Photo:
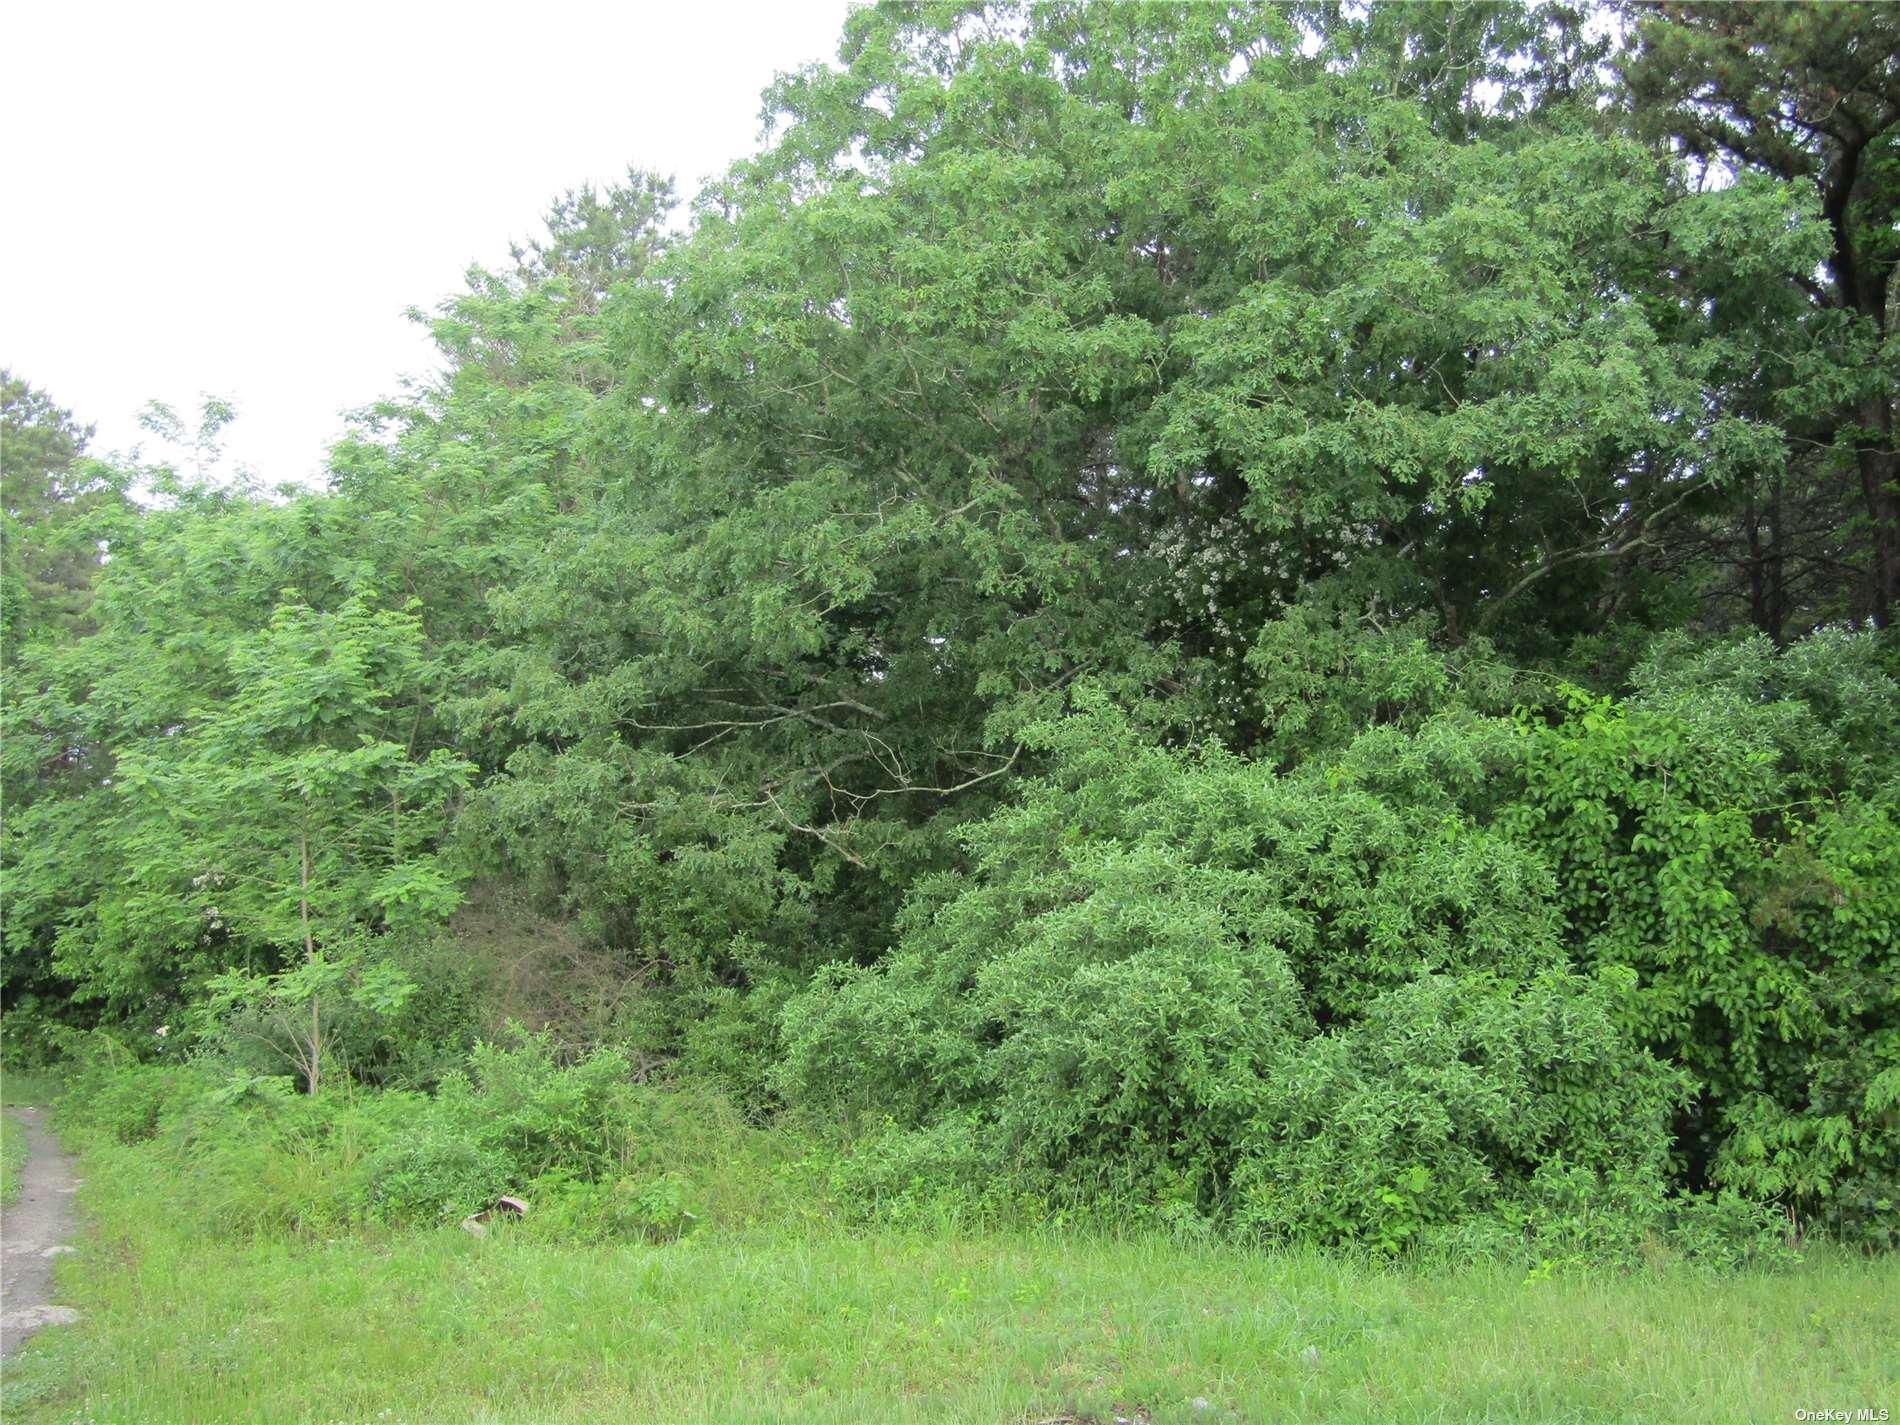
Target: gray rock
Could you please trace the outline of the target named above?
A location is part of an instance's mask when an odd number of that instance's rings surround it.
[[[79,1311],[69,1307],[56,1305],[40,1305],[24,1307],[0,1314],[0,1330],[26,1332],[45,1326],[73,1324],[79,1320]]]

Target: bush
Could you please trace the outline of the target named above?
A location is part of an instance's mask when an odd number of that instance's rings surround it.
[[[1809,1225],[1869,1245],[1891,1244],[1900,1165],[1900,763],[1880,735],[1900,696],[1863,641],[1831,636],[1785,654],[1752,642],[1692,651],[1663,641],[1624,702],[1569,690],[1550,708],[1486,717],[1409,645],[1387,649],[1418,694],[1325,733],[1325,757],[1284,772],[1219,748],[1170,748],[1084,687],[1074,713],[1023,734],[1044,775],[963,834],[967,864],[916,883],[881,962],[828,965],[806,982],[749,940],[727,947],[753,988],[690,966],[648,994],[595,997],[622,1031],[652,1013],[675,1063],[718,1090],[646,1085],[653,1059],[571,1040],[575,1021],[454,1049],[470,1020],[455,989],[415,1022],[428,1054],[388,1051],[384,1065],[423,1064],[435,1094],[293,1095],[280,1077],[127,1066],[121,1047],[82,1054],[72,1119],[120,1143],[160,1141],[210,1220],[262,1228],[449,1220],[511,1190],[536,1196],[533,1231],[582,1238],[676,1236],[701,1212],[731,1220],[843,1210],[928,1225],[1070,1214],[1376,1252],[1506,1252],[1545,1266],[1676,1251],[1719,1264],[1763,1258]],[[844,1156],[790,1159],[798,1134],[748,1125],[774,1102],[851,1140]]]
[[[456,1219],[491,1205],[499,1195],[523,1193],[530,1182],[591,1182],[610,1179],[625,1170],[630,1159],[631,1069],[624,1052],[605,1047],[570,1065],[559,1064],[550,1036],[516,1031],[506,1043],[477,1043],[464,1068],[446,1073],[434,1098],[405,1096],[404,1132],[381,1149],[366,1166],[362,1199],[367,1213],[381,1222],[428,1222]]]
[[[551,1174],[536,1181],[529,1190],[535,1206],[526,1220],[524,1229],[535,1237],[565,1241],[598,1242],[633,1239],[658,1243],[673,1241],[692,1229],[699,1219],[693,1186],[682,1173],[664,1173],[650,1178],[623,1177],[597,1182],[575,1179],[565,1174]]]
[[[193,1066],[139,1066],[120,1056],[97,1058],[73,1067],[58,1106],[61,1125],[101,1134],[123,1144],[144,1142],[157,1136],[162,1128],[193,1108],[219,1085],[219,1078]]]
[[[365,1211],[372,1220],[396,1223],[425,1223],[456,1220],[490,1206],[498,1197],[518,1187],[511,1163],[503,1153],[471,1141],[440,1121],[440,1114],[429,1113],[414,1129],[376,1154],[366,1165],[361,1196]]]
[[[1720,1271],[1756,1264],[1783,1265],[1799,1260],[1788,1220],[1771,1205],[1731,1190],[1713,1194],[1687,1193],[1671,1200],[1667,1208],[1671,1245],[1688,1257]]]
[[[507,1043],[482,1045],[433,1094],[339,1086],[310,1097],[286,1077],[233,1074],[228,1065],[156,1066],[104,1059],[76,1076],[59,1104],[62,1125],[92,1139],[99,1152],[137,1154],[159,1161],[176,1190],[166,1208],[183,1226],[210,1234],[334,1232],[354,1226],[432,1226],[453,1222],[509,1193],[529,1199],[529,1225],[537,1235],[572,1240],[671,1240],[705,1216],[745,1223],[829,1212],[818,1189],[823,1171],[792,1157],[806,1142],[791,1130],[759,1131],[729,1098],[711,1089],[635,1083],[625,1055],[605,1048],[573,1064],[561,1064],[549,1036],[514,1034]]]
[[[1628,969],[1636,987],[1618,1006],[1623,1025],[1657,1054],[1690,1070],[1704,1089],[1677,1124],[1685,1187],[1700,1192],[1712,1183],[1790,1205],[1800,1221],[1818,1220],[1850,1239],[1883,1241],[1900,1177],[1900,1130],[1881,1076],[1900,1073],[1900,768],[1890,731],[1900,720],[1900,686],[1878,668],[1872,639],[1823,634],[1781,655],[1760,638],[1699,650],[1671,642],[1637,672],[1637,694],[1621,703],[1573,692],[1550,717],[1524,719],[1523,791],[1501,819],[1506,830],[1557,868],[1557,901],[1571,930],[1571,953],[1582,966]]]
[[[437,1111],[452,1130],[501,1156],[521,1182],[557,1170],[595,1179],[623,1169],[628,1155],[625,1115],[633,1071],[624,1050],[603,1046],[572,1065],[557,1064],[549,1038],[516,1033],[509,1043],[481,1043],[470,1054],[468,1072],[447,1075],[438,1094]]]
[[[1389,993],[1352,1030],[1310,1038],[1285,1053],[1261,1079],[1235,1173],[1235,1216],[1242,1225],[1275,1239],[1360,1243],[1393,1254],[1433,1229],[1500,1212],[1548,1221],[1555,1211],[1611,1204],[1639,1230],[1660,1225],[1672,1108],[1687,1094],[1689,1082],[1636,1047],[1615,1025],[1613,1006],[1622,985],[1551,974],[1518,989],[1479,977],[1435,978]]]
[[[1114,1207],[1223,1219],[1255,1235],[1403,1248],[1428,1228],[1484,1215],[1533,1190],[1540,1167],[1563,1163],[1642,1192],[1654,1219],[1666,1184],[1669,1111],[1687,1095],[1688,1081],[1644,1052],[1617,1021],[1634,977],[1578,978],[1562,970],[1549,876],[1539,859],[1461,814],[1447,798],[1367,790],[1350,765],[1286,777],[1219,751],[1172,753],[1144,744],[1125,721],[1097,702],[1087,714],[1035,731],[1053,766],[1020,803],[969,832],[974,872],[937,880],[907,908],[898,951],[878,968],[833,967],[786,1007],[782,1092],[823,1112],[887,1113],[894,1123],[854,1169],[869,1196],[908,1209],[932,1173],[976,1184],[987,1175],[1044,1201],[1080,1191]],[[1419,767],[1444,759],[1443,738],[1421,730]]]

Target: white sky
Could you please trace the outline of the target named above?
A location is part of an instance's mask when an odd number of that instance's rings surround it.
[[[679,0],[531,4],[454,3],[60,3],[9,6],[0,125],[8,137],[0,247],[0,361],[97,429],[94,453],[155,445],[134,420],[149,398],[167,401],[190,421],[204,392],[230,397],[240,414],[226,436],[227,460],[250,466],[267,485],[315,478],[342,411],[395,391],[397,376],[433,368],[428,341],[401,313],[456,292],[470,263],[502,263],[510,239],[538,233],[540,214],[560,190],[619,176],[630,162],[676,176],[683,195],[757,144],[761,90],[777,72],[834,56],[848,0]]]

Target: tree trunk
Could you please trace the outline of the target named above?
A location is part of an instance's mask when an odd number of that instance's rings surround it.
[[[1870,402],[1861,412],[1862,436],[1855,444],[1862,489],[1871,526],[1870,613],[1875,626],[1888,627],[1896,604],[1900,604],[1900,460],[1893,446],[1890,410],[1885,401]]]
[[[1786,645],[1785,635],[1790,603],[1787,586],[1787,544],[1784,515],[1784,476],[1778,472],[1772,478],[1768,513],[1769,531],[1769,546],[1766,576],[1767,593],[1766,618],[1763,629],[1778,648]]]
[[[309,889],[311,880],[311,865],[307,824],[300,832],[300,919],[307,962],[314,962],[315,951],[310,919]],[[307,1091],[314,1096],[320,1083],[320,1009],[318,997],[313,993],[310,1004],[310,1040],[307,1061]]]

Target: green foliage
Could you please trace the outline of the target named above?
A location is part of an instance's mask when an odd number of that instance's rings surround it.
[[[782,1128],[769,1133],[749,1124],[732,1101],[709,1089],[638,1082],[625,1053],[603,1048],[574,1063],[559,1063],[547,1038],[515,1034],[505,1043],[483,1043],[429,1095],[393,1087],[371,1092],[334,1083],[317,1094],[297,1094],[285,1077],[238,1073],[221,1061],[139,1066],[96,1041],[75,1063],[58,1104],[59,1128],[100,1151],[137,1150],[163,1162],[172,1178],[171,1211],[179,1224],[205,1236],[302,1234],[453,1224],[511,1194],[530,1206],[518,1229],[541,1241],[674,1240],[705,1219],[730,1226],[829,1215],[822,1174],[797,1156],[805,1141]]]
[[[937,881],[908,912],[901,947],[877,969],[835,969],[786,1008],[784,1087],[796,1102],[895,1115],[899,1127],[926,1131],[917,1149],[972,1183],[985,1173],[1018,1173],[1031,1185],[1082,1180],[1110,1199],[1180,1203],[1274,1237],[1367,1242],[1395,1252],[1425,1227],[1487,1212],[1519,1195],[1551,1163],[1636,1183],[1650,1221],[1661,1213],[1669,1111],[1688,1083],[1651,1058],[1614,1022],[1623,982],[1591,983],[1562,975],[1549,875],[1535,858],[1441,805],[1397,806],[1356,785],[1347,768],[1288,778],[1214,748],[1193,755],[1156,750],[1099,700],[1084,714],[1030,732],[1053,766],[1016,807],[969,831],[973,872]]]
[[[1550,724],[1526,721],[1525,793],[1506,821],[1549,856],[1579,961],[1627,968],[1639,977],[1620,1017],[1647,1045],[1690,1070],[1704,1086],[1697,1112],[1683,1123],[1685,1153],[1715,1178],[1861,1233],[1874,1226],[1891,1196],[1899,1147],[1880,1080],[1900,1056],[1900,784],[1890,742],[1900,689],[1875,663],[1869,640],[1822,636],[1780,657],[1759,640],[1693,655],[1674,645],[1637,672],[1637,693],[1625,704],[1572,693],[1565,714]]]
[[[412,614],[373,610],[352,598],[330,615],[293,602],[274,609],[267,632],[235,642],[228,655],[233,695],[118,763],[114,787],[130,806],[123,820],[139,872],[131,890],[143,908],[176,925],[200,910],[204,940],[236,940],[252,960],[207,981],[204,1013],[216,1030],[236,1009],[269,1027],[273,1042],[316,1089],[327,1052],[320,1005],[346,994],[361,1009],[398,1008],[410,988],[393,962],[376,954],[375,939],[425,928],[452,912],[458,898],[455,879],[435,852],[451,800],[465,787],[475,767],[439,748],[420,758],[386,734],[401,718],[400,698],[420,696],[426,678],[419,620]]]
[[[548,1192],[547,1205],[526,1223],[525,1234],[534,1239],[594,1242],[641,1240],[656,1243],[675,1241],[691,1229],[699,1217],[690,1207],[695,1201],[690,1184],[679,1174],[667,1173],[644,1181],[629,1177],[599,1182],[569,1182],[559,1177],[544,1177],[537,1182],[537,1192]]]
[[[1900,597],[1900,449],[1896,449],[1896,374],[1892,296],[1900,234],[1900,71],[1890,58],[1900,47],[1900,26],[1891,7],[1780,1],[1735,12],[1720,4],[1629,4],[1635,40],[1622,71],[1638,129],[1667,139],[1706,169],[1720,166],[1740,176],[1736,188],[1746,201],[1806,200],[1825,216],[1826,261],[1810,266],[1796,296],[1782,283],[1763,285],[1729,273],[1724,285],[1766,302],[1753,322],[1789,354],[1772,377],[1751,372],[1736,396],[1770,407],[1806,435],[1801,484],[1789,490],[1776,478],[1754,483],[1744,514],[1752,556],[1738,562],[1749,572],[1756,625],[1778,638],[1818,564],[1847,551],[1827,537],[1826,513],[1848,511],[1861,536],[1850,548],[1851,614],[1886,626]],[[1838,487],[1850,472],[1858,489],[1823,502],[1803,497],[1816,487]]]
[[[22,1183],[21,1173],[28,1155],[28,1147],[23,1124],[11,1114],[0,1114],[0,1206],[11,1206],[18,1196]]]
[[[1594,1243],[1595,1255],[1627,1255],[1645,1231],[1660,1229],[1669,1113],[1689,1082],[1642,1052],[1613,1023],[1618,986],[1547,974],[1516,991],[1473,977],[1422,981],[1381,999],[1351,1032],[1312,1039],[1274,1068],[1258,1096],[1236,1179],[1237,1211],[1243,1221],[1277,1237],[1361,1242],[1394,1253],[1431,1229],[1495,1214],[1524,1221],[1532,1239],[1549,1230],[1550,1220],[1595,1211],[1601,1224],[1614,1223],[1620,1240]]]
[[[85,1132],[101,1134],[123,1144],[146,1142],[159,1134],[161,1128],[209,1091],[210,1085],[192,1069],[176,1066],[132,1068],[121,1058],[114,1056],[92,1062],[70,1079],[60,1110],[60,1122]]]
[[[1883,1243],[1900,1183],[1900,771],[1892,612],[1900,591],[1892,305],[1898,108],[1890,12],[1874,5],[1635,6],[1619,28],[1561,6],[886,4],[851,14],[836,62],[781,76],[766,95],[767,139],[673,221],[671,183],[648,173],[557,200],[542,236],[425,316],[443,371],[355,414],[320,493],[213,479],[230,403],[145,418],[196,470],[87,461],[86,430],[41,391],[5,376],[0,622],[0,908],[8,1062],[43,1062],[100,1035],[163,1070],[93,1094],[102,1132],[199,1145],[215,1211],[250,1226],[437,1218],[508,1187],[546,1189],[559,1233],[678,1235],[722,1179],[646,1153],[638,1124],[706,1089],[727,1147],[793,1119],[843,1142],[842,1158],[810,1170],[861,1208],[918,1221],[1091,1213],[1287,1241],[1635,1259],[1667,1236],[1721,1259],[1757,1253],[1770,1220]]]
[[[417,1223],[454,1221],[488,1207],[511,1186],[508,1160],[503,1153],[462,1137],[459,1121],[434,1120],[418,1125],[372,1156],[365,1166],[363,1192],[365,1212],[374,1220]]]

